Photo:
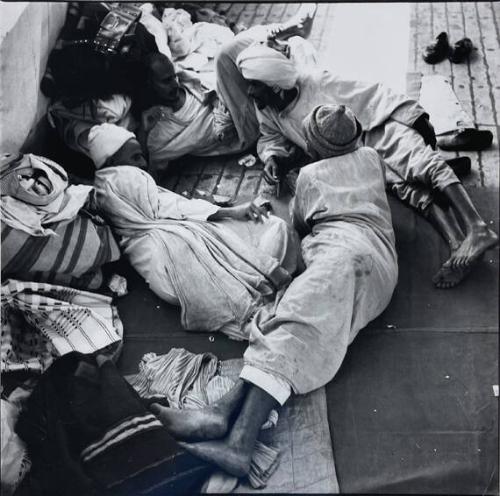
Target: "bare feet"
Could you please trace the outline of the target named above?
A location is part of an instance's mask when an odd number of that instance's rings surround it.
[[[498,236],[484,224],[484,225],[475,226],[467,235],[459,247],[449,260],[453,268],[463,268],[478,260],[484,252],[498,244]]]
[[[238,381],[233,388],[215,403],[202,409],[176,409],[163,406],[157,403],[151,404],[151,410],[159,419],[175,438],[186,440],[202,440],[219,439],[226,435],[232,415],[237,411],[245,395],[246,389],[246,384],[242,381]]]
[[[444,289],[448,289],[454,287],[460,283],[470,272],[472,268],[472,264],[464,267],[456,267],[454,268],[451,263],[449,258],[441,267],[432,280],[434,284],[437,288]]]
[[[196,443],[178,443],[189,452],[205,461],[216,464],[225,471],[235,476],[240,477],[248,474],[250,470],[251,458],[252,453],[247,453],[239,446],[234,446],[226,439],[224,440],[219,440]]]
[[[150,408],[152,412],[164,425],[175,438],[186,440],[196,440],[217,439],[222,437],[227,433],[228,427],[228,420],[222,412],[216,407],[208,407],[200,410],[192,409],[179,409],[161,406],[159,403],[153,403]]]

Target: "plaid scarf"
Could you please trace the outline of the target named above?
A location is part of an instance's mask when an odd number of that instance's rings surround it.
[[[2,373],[20,370],[42,372],[48,368],[55,358],[73,351],[84,353],[92,353],[120,341],[123,334],[123,328],[115,307],[111,306],[111,298],[97,294],[49,284],[8,280],[2,285],[1,304],[1,322],[2,326],[0,350],[1,354],[0,369]]]

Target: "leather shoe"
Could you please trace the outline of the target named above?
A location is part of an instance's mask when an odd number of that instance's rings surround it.
[[[447,151],[480,151],[486,149],[491,145],[493,138],[493,134],[488,130],[480,130],[473,128],[464,128],[450,135],[439,137],[437,140],[438,147]]]
[[[461,63],[468,59],[473,50],[474,46],[472,42],[469,38],[463,38],[455,43],[449,54],[449,60],[454,63]]]
[[[436,42],[426,47],[422,55],[425,62],[429,64],[434,64],[438,63],[442,61],[450,55],[451,48],[449,44],[447,32],[442,32],[436,37]]]

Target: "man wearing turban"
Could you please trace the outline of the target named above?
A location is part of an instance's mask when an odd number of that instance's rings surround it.
[[[475,262],[480,259],[484,252],[497,244],[498,236],[487,227],[453,170],[435,150],[436,137],[424,109],[416,102],[381,85],[343,79],[321,68],[304,70],[283,52],[270,53],[271,48],[260,45],[251,45],[239,53],[236,63],[242,76],[250,83],[249,94],[254,98],[261,134],[257,147],[258,154],[265,165],[265,172],[268,182],[277,183],[279,166],[289,157],[295,157],[289,161],[293,168],[297,150],[307,152],[302,121],[316,106],[326,104],[343,104],[352,108],[364,130],[362,137],[364,144],[376,149],[386,165],[386,178],[392,192],[404,202],[417,209],[434,225],[449,244],[450,256],[433,278],[436,287],[448,288],[456,285],[467,275]],[[440,192],[439,199],[450,207],[445,210],[436,201],[436,191]],[[311,46],[306,40],[298,38],[297,43]]]

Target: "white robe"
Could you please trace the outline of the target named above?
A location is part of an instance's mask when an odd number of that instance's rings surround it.
[[[299,230],[308,232],[302,243],[302,253],[306,267],[305,271],[293,280],[273,309],[262,308],[252,321],[249,346],[244,355],[245,363],[241,377],[267,391],[283,404],[288,392],[282,385],[284,380],[295,393],[304,394],[324,385],[334,377],[342,362],[348,346],[360,330],[381,313],[389,303],[396,284],[398,271],[391,215],[385,191],[383,165],[374,149],[363,147],[350,154],[323,160],[307,166],[300,171],[292,214]]]
[[[211,222],[206,219],[220,208],[203,200],[190,200],[156,185],[151,176],[135,167],[121,166],[101,169],[95,174],[96,206],[120,239],[120,245],[133,266],[159,297],[181,306],[181,323],[186,330],[213,331],[220,330],[235,338],[246,338],[246,323],[260,305],[274,298],[277,291],[288,283],[296,268],[298,253],[298,241],[294,232],[280,219],[273,217],[262,224],[234,220]]]

